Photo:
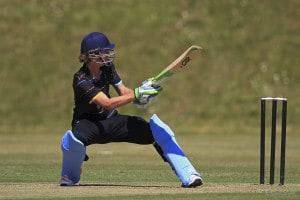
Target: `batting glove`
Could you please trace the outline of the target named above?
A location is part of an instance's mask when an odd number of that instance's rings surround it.
[[[133,102],[137,105],[145,105],[152,101],[155,96],[159,94],[159,93],[162,89],[162,87],[158,86],[151,86],[147,83],[146,85],[144,81],[143,84],[139,87],[134,89],[135,99],[137,99]]]

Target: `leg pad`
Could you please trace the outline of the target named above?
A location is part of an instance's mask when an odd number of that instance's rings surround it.
[[[190,179],[191,175],[195,175],[200,176],[200,175],[195,169],[188,159],[185,155],[183,151],[176,141],[175,136],[172,130],[154,114],[151,118],[150,121],[150,126],[155,140],[161,148],[164,154],[164,156],[168,161],[171,166],[174,170],[177,176],[180,180],[182,182],[183,186],[188,186],[190,182]]]
[[[77,139],[73,134],[72,131],[68,130],[64,135],[61,140],[61,147],[63,156],[62,163],[62,169],[61,173],[62,179],[71,181],[70,185],[78,183],[80,179],[80,173],[82,164],[85,158],[86,153],[86,149],[82,142]]]

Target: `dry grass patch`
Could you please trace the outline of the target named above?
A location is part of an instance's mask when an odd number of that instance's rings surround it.
[[[300,192],[300,184],[290,184],[283,186],[275,186],[251,184],[206,184],[201,187],[188,189],[173,185],[169,186],[165,185],[140,185],[130,184],[126,185],[116,184],[83,184],[79,186],[71,187],[61,187],[53,183],[2,183],[0,187],[1,194],[0,199],[13,198],[17,199],[24,198],[48,198],[79,197],[111,196],[141,195],[177,194],[204,193],[271,193],[278,192],[282,193],[293,192]]]

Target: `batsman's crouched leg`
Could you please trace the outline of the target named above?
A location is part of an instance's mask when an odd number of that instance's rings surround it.
[[[149,122],[148,122],[141,118],[136,116],[128,116],[127,121],[127,127],[128,131],[127,138],[128,138],[126,141],[135,143],[140,144],[153,144],[154,147],[157,152],[166,163],[167,161],[168,160],[164,157],[163,152],[160,146],[158,145],[153,136],[153,134],[151,130]]]
[[[74,185],[78,183],[80,179],[81,167],[86,155],[86,148],[83,143],[76,138],[73,134],[72,131],[68,130],[64,135],[61,140],[61,147],[63,156],[62,161],[62,167],[60,185],[63,186],[70,186]]]
[[[200,173],[198,173],[185,155],[183,151],[176,141],[174,134],[170,128],[155,115],[153,115],[150,120],[150,126],[154,137],[156,142],[161,148],[164,156],[168,161],[175,173],[182,183],[182,187],[194,187],[202,185],[202,179]]]

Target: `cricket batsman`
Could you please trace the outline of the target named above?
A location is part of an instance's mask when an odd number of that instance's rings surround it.
[[[149,122],[137,116],[131,116],[118,113],[116,108],[131,103],[138,105],[146,105],[162,91],[160,86],[151,84],[151,79],[146,80],[138,87],[133,90],[125,86],[117,72],[113,62],[115,51],[115,44],[111,43],[104,33],[97,32],[93,32],[88,34],[82,39],[79,60],[82,64],[81,68],[74,74],[73,80],[74,100],[75,106],[73,110],[72,129],[67,131],[63,136],[61,140],[62,158],[62,166],[60,184],[62,186],[72,186],[79,183],[81,173],[81,169],[83,162],[88,160],[86,153],[86,147],[93,144],[104,144],[114,142],[126,142],[138,144],[152,144],[163,160],[169,164],[181,182],[183,187],[196,187],[202,185],[202,180],[201,176],[192,165],[177,142],[174,134],[170,128],[154,114],[151,118]],[[116,97],[111,97],[109,91],[111,85],[119,95]]]

